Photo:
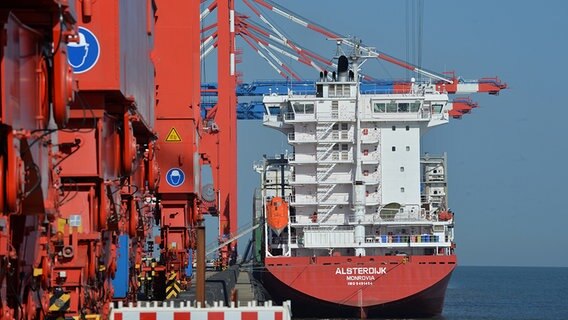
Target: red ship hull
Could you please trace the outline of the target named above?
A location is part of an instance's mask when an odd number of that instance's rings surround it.
[[[264,270],[257,275],[263,286],[270,294],[272,299],[277,301],[292,300],[293,317],[327,318],[348,317],[374,318],[379,317],[429,317],[441,314],[447,285],[456,264],[456,256],[382,256],[342,257],[266,257]]]

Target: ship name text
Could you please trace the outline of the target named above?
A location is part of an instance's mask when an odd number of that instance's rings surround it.
[[[335,274],[338,275],[382,275],[387,273],[387,268],[385,267],[353,267],[343,268],[339,267],[338,269],[337,267]]]

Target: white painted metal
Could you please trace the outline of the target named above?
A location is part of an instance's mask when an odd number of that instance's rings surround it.
[[[258,320],[275,320],[279,319],[286,320],[291,320],[291,305],[290,301],[285,301],[282,306],[273,305],[272,301],[265,302],[264,305],[258,305],[255,301],[244,304],[240,302],[237,304],[232,303],[231,306],[224,306],[223,301],[215,302],[213,306],[202,307],[200,303],[194,304],[188,300],[188,302],[182,301],[178,303],[160,304],[156,301],[153,301],[144,303],[140,302],[135,305],[130,304],[126,306],[120,301],[111,309],[110,320],[118,319],[129,320],[142,320],[142,314],[144,319],[152,318],[158,320],[172,320],[178,318],[186,318],[207,320],[210,313],[215,313],[216,317],[220,312],[223,316],[223,319],[230,320],[249,319],[251,313],[255,313]]]
[[[447,95],[435,91],[434,85],[413,83],[410,92],[360,94],[357,60],[350,57],[354,78],[349,81],[322,81],[315,84],[321,87],[317,96],[292,91],[279,97],[267,96],[264,100],[268,113],[264,118],[265,125],[276,128],[286,134],[295,151],[288,155],[286,182],[290,190],[286,198],[292,208],[288,229],[279,238],[265,229],[266,256],[306,256],[335,254],[348,255],[380,255],[391,254],[395,251],[408,254],[448,254],[453,241],[453,219],[438,219],[441,213],[447,211],[446,157],[421,157],[420,138],[429,128],[448,123],[450,107]],[[280,115],[270,114],[271,107],[278,107]],[[272,192],[264,188],[264,200]],[[264,170],[276,170],[265,165]]]

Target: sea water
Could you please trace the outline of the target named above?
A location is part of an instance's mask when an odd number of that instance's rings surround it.
[[[442,320],[464,320],[537,319],[568,319],[568,268],[511,267],[457,267],[448,286]]]
[[[454,272],[446,293],[444,309],[442,316],[431,318],[438,320],[540,320],[568,320],[568,268],[520,267],[470,267],[458,266]]]

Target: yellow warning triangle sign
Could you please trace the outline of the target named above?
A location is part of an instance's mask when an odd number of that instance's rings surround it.
[[[181,142],[182,140],[179,134],[175,128],[173,127],[172,127],[167,136],[165,140],[167,142]]]

